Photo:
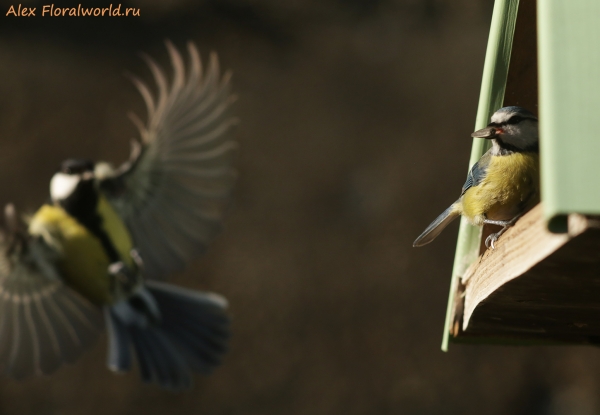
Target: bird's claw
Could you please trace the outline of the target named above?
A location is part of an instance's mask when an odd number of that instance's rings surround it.
[[[484,223],[503,226],[503,228],[498,232],[490,234],[485,240],[485,244],[486,248],[490,248],[490,246],[493,251],[495,248],[495,243],[499,238],[509,227],[513,226],[518,219],[523,215],[520,214],[507,221],[485,220]]]
[[[486,248],[491,248],[493,251],[495,248],[495,243],[499,237],[499,233],[494,233],[492,234],[491,234],[486,238],[485,243]]]
[[[490,234],[486,239],[485,244],[487,249],[491,247],[492,250],[496,249],[495,248],[495,243],[499,238],[514,222],[514,220],[510,223],[504,227],[498,232]]]

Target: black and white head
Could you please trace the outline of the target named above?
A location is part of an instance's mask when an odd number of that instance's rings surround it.
[[[498,152],[505,151],[538,151],[539,136],[538,131],[538,120],[536,116],[529,111],[523,108],[515,106],[502,107],[494,113],[488,126],[471,134],[472,137],[479,137],[493,140],[494,150]]]
[[[88,160],[78,159],[68,159],[62,163],[59,170],[52,178],[50,184],[50,191],[51,199],[55,202],[61,202],[67,199],[73,195],[82,183],[91,183],[94,178],[94,163]]]

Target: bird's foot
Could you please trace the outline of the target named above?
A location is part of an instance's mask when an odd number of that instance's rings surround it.
[[[503,227],[499,232],[493,233],[486,238],[485,243],[486,248],[490,248],[490,246],[493,251],[495,248],[495,243],[499,238],[509,227],[513,226],[516,221],[523,215],[520,214],[509,220],[505,221],[495,220],[491,220],[485,219],[484,222],[486,224],[498,225]]]
[[[491,234],[486,238],[485,243],[486,248],[490,248],[490,246],[492,250],[496,249],[494,245],[497,240],[501,234],[501,232],[499,232]]]

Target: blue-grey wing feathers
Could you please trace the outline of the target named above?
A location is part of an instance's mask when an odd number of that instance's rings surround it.
[[[487,169],[489,165],[491,158],[491,154],[489,150],[470,168],[466,181],[462,188],[461,195],[462,195],[469,189],[478,185],[485,177],[487,173]]]
[[[190,259],[202,253],[221,227],[221,222],[229,202],[236,176],[232,164],[237,145],[232,139],[232,129],[238,120],[232,116],[231,105],[234,99],[230,91],[229,74],[221,77],[216,54],[211,55],[207,71],[203,72],[197,49],[191,42],[188,46],[190,64],[187,72],[181,55],[171,44],[167,44],[174,72],[170,85],[162,69],[150,58],[146,58],[158,87],[156,100],[145,84],[135,78],[134,81],[146,103],[148,114],[147,125],[137,122],[142,140],[141,146],[135,147],[130,161],[117,170],[117,174],[101,180],[101,188],[129,228],[136,246],[145,263],[144,276],[149,279],[163,279],[171,273],[182,269]]]
[[[419,247],[427,244],[431,242],[441,233],[443,229],[457,217],[459,216],[459,209],[457,209],[457,204],[461,203],[460,199],[448,208],[433,221],[413,243],[413,247]],[[462,188],[461,197],[467,190],[480,184],[485,177],[491,158],[491,152],[487,151],[471,168],[468,173],[466,181]]]
[[[20,379],[36,374],[50,374],[60,367],[63,363],[75,361],[83,351],[93,343],[104,325],[100,309],[66,286],[60,278],[54,265],[55,253],[40,239],[31,238],[21,244],[16,252],[10,252],[4,245],[0,258],[0,364],[4,373],[14,378]]]

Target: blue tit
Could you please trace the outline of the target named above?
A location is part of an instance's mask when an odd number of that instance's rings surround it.
[[[135,355],[142,379],[173,390],[191,387],[194,372],[207,374],[220,363],[228,345],[230,320],[226,311],[227,303],[222,296],[173,286],[162,281],[202,253],[219,230],[232,192],[235,176],[232,166],[236,145],[232,138],[232,130],[237,121],[232,115],[229,75],[221,76],[216,55],[212,54],[207,69],[203,72],[196,46],[189,44],[189,66],[171,44],[167,43],[174,74],[171,82],[153,60],[146,58],[159,89],[156,98],[143,82],[133,79],[147,105],[148,121],[144,124],[136,119],[142,139],[134,144],[130,160],[115,170],[108,163],[76,159],[65,160],[50,182],[50,199],[23,225],[10,205],[6,211],[7,226],[0,244],[0,363],[4,373],[16,378],[52,373],[65,362],[72,362],[90,345],[105,325],[109,334],[108,367],[114,371],[129,371]]]
[[[472,136],[491,140],[492,146],[470,170],[458,200],[437,217],[413,243],[414,247],[426,245],[435,239],[447,225],[460,215],[464,216],[471,225],[478,226],[489,224],[503,226],[500,231],[489,236],[486,240],[486,246],[494,248],[494,243],[507,228],[513,225],[520,216],[539,202],[539,152],[538,119],[530,112],[517,106],[508,106],[497,110],[492,116],[488,126],[471,134]]]

